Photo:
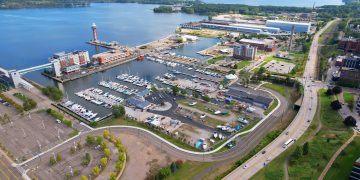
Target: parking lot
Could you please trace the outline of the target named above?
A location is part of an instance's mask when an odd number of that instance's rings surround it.
[[[284,62],[272,60],[273,61],[271,61],[265,65],[264,66],[268,71],[273,72],[284,74],[286,74],[290,73],[295,66],[295,64],[291,63]]]
[[[43,151],[52,147],[68,138],[73,131],[73,129],[65,126],[65,125],[57,123],[56,120],[45,112],[38,112],[23,116],[12,112],[16,110],[14,110],[1,104],[0,107],[0,111],[1,113],[5,112],[9,113],[9,120],[4,123],[0,125],[0,142],[2,146],[12,154],[16,162],[20,162],[33,156],[37,154],[41,151]]]

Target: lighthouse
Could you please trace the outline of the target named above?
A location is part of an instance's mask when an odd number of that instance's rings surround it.
[[[96,42],[98,41],[97,28],[95,23],[93,23],[91,27],[93,32],[93,41]]]

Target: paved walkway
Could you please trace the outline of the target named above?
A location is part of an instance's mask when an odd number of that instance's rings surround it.
[[[321,174],[318,179],[319,180],[323,180],[325,176],[338,156],[353,140],[357,135],[356,131],[353,131],[353,135],[341,146],[331,158],[330,160]]]

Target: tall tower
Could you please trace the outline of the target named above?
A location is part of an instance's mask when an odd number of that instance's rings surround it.
[[[93,23],[91,27],[93,32],[93,41],[97,42],[98,41],[97,28],[95,23]]]
[[[293,38],[294,33],[295,29],[295,27],[293,24],[292,26],[290,38],[288,50],[290,53],[291,50]]]

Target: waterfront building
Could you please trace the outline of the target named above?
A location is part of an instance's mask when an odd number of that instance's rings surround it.
[[[239,43],[249,45],[255,47],[257,47],[258,50],[260,50],[268,52],[272,52],[276,50],[275,43],[276,42],[272,39],[255,39],[257,38],[250,39],[246,39],[244,38],[240,40]]]
[[[284,31],[291,32],[293,27],[294,27],[294,32],[297,33],[310,33],[311,23],[307,23],[293,22],[289,21],[271,20],[267,20],[266,22],[266,26],[269,27],[278,28],[282,31]]]
[[[349,37],[350,38],[342,38],[339,42],[338,47],[346,52],[360,53],[360,39],[357,39]]]
[[[233,47],[233,57],[237,59],[247,59],[254,60],[256,55],[257,47],[254,47],[247,44],[235,44]]]
[[[86,66],[89,62],[90,64],[90,60],[88,51],[75,51],[70,53],[62,52],[56,53],[48,60],[51,62],[58,62],[60,65],[60,69],[62,73],[69,73],[80,70],[81,66]],[[56,75],[59,75],[58,71]]]
[[[124,59],[129,56],[131,55],[130,51],[129,51],[112,50],[107,52],[97,54],[92,57],[92,58],[94,62],[98,62],[100,64],[106,64],[115,61],[119,60]]]

